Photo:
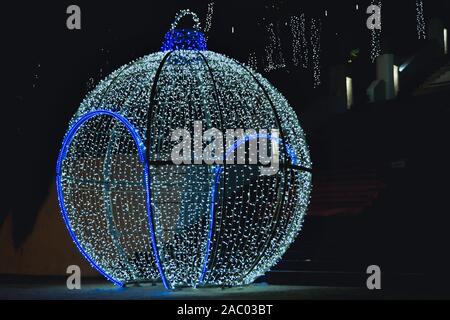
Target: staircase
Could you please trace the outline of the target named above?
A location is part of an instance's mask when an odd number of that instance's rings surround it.
[[[364,267],[341,257],[335,257],[343,252],[339,247],[347,245],[345,241],[334,244],[337,233],[342,232],[349,235],[354,228],[358,228],[355,219],[372,206],[379,196],[385,186],[374,168],[348,168],[318,172],[313,175],[313,190],[311,198],[311,202],[302,232],[285,254],[279,264],[271,271],[267,273],[263,280],[276,284],[324,285],[343,286],[357,286],[364,282]],[[337,249],[325,250],[329,245],[330,240]]]
[[[439,91],[450,90],[450,62],[446,62],[448,63],[439,69],[434,73],[415,91],[414,95],[417,96],[432,93]]]
[[[355,215],[362,213],[364,209],[370,207],[377,198],[384,185],[377,176],[376,169],[358,169],[353,168],[349,169],[334,170],[329,172],[319,173],[313,176],[313,189],[311,197],[311,202],[309,210],[309,215],[318,216]]]

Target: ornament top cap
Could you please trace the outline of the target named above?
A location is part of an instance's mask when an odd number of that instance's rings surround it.
[[[201,29],[200,21],[197,15],[193,12],[188,9],[183,9],[178,12],[174,20],[171,25],[171,28],[165,35],[161,49],[164,53],[165,51],[182,50],[195,50],[202,51],[207,50],[206,41],[205,37]],[[181,19],[188,15],[192,16],[194,24],[192,28],[185,28],[179,29],[177,27]]]

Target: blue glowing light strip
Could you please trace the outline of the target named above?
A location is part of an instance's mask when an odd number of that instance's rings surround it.
[[[210,220],[210,222],[207,243],[205,255],[203,262],[202,272],[198,282],[203,283],[205,280],[209,259],[210,251],[212,240],[214,223],[215,215],[214,217],[215,196],[220,180],[220,176],[224,168],[219,166],[215,170],[215,177],[211,192]],[[248,141],[258,139],[266,139],[271,141],[274,140],[279,144],[283,145],[282,139],[274,137],[270,134],[257,134],[244,136],[244,137],[237,141],[228,149],[224,158],[224,161],[240,146]],[[293,166],[297,165],[298,160],[295,152],[291,146],[286,143],[285,146],[289,157]]]
[[[57,175],[56,180],[58,197],[59,203],[65,224],[72,239],[81,253],[97,271],[103,275],[104,277],[118,286],[123,286],[123,283],[110,276],[99,266],[95,263],[89,255],[82,247],[72,229],[69,221],[67,212],[65,208],[61,177],[62,164],[67,155],[68,149],[78,130],[84,123],[95,116],[106,115],[113,117],[122,123],[130,133],[137,146],[139,156],[140,160],[143,164],[144,170],[144,181],[146,188],[146,203],[150,232],[152,243],[151,243],[153,252],[158,270],[161,276],[163,274],[158,252],[155,241],[155,237],[152,222],[150,188],[148,183],[149,179],[149,175],[148,164],[145,156],[145,146],[140,137],[138,132],[130,122],[123,116],[114,112],[106,110],[98,110],[86,114],[79,119],[76,122],[69,131],[64,139],[57,163]],[[164,286],[167,288],[167,284],[162,276]]]

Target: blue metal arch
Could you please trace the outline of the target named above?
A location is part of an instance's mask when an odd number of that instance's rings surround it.
[[[140,160],[144,166],[143,173],[144,183],[146,190],[146,206],[153,253],[159,274],[163,274],[158,250],[156,246],[155,236],[152,221],[150,185],[148,162],[145,156],[145,146],[137,130],[124,116],[108,110],[97,110],[84,115],[75,122],[66,135],[63,142],[61,150],[58,157],[56,172],[56,184],[59,203],[65,224],[74,243],[82,254],[97,271],[110,281],[119,286],[123,286],[123,283],[109,275],[99,266],[95,262],[83,248],[77,238],[70,225],[67,212],[65,208],[61,177],[62,164],[67,155],[68,150],[77,132],[82,125],[93,117],[104,115],[110,116],[121,122],[127,129],[130,133],[137,147]],[[165,278],[161,277],[165,287],[168,288]]]

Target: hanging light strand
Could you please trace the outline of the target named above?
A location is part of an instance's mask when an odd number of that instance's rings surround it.
[[[425,40],[426,38],[426,25],[424,15],[424,5],[423,0],[416,0],[416,13],[417,27],[417,31],[418,39],[421,40]]]
[[[382,29],[377,29],[375,28],[371,30],[371,60],[373,64],[376,61],[377,57],[381,55],[381,41]],[[372,0],[371,4],[378,6],[381,10],[382,6],[382,1],[380,0]]]
[[[320,65],[321,45],[320,39],[321,27],[321,23],[320,19],[311,18],[311,36],[310,40],[312,49],[311,54],[313,69],[313,83],[315,89],[321,84],[321,69]]]
[[[248,66],[252,68],[252,69],[256,71],[257,69],[257,65],[258,65],[257,61],[257,57],[255,52],[253,51],[251,51],[249,55],[248,62]]]
[[[207,13],[206,18],[204,32],[207,39],[207,35],[211,29],[212,25],[212,20],[214,12],[214,1],[213,1],[209,3],[207,9]]]
[[[297,67],[300,63],[304,69],[308,67],[308,49],[306,35],[305,16],[303,13],[299,16],[291,16],[290,20],[290,24],[292,35],[292,63]]]
[[[301,47],[300,37],[299,22],[299,18],[296,16],[291,16],[290,21],[290,25],[292,33],[292,62],[294,66],[298,66],[299,64],[299,59]]]
[[[269,38],[269,42],[265,49],[266,59],[266,64],[265,71],[268,72],[275,70],[280,69],[285,67],[285,63],[282,51],[281,40],[277,31],[276,33],[276,27],[274,23],[270,22],[267,26],[267,31]]]

